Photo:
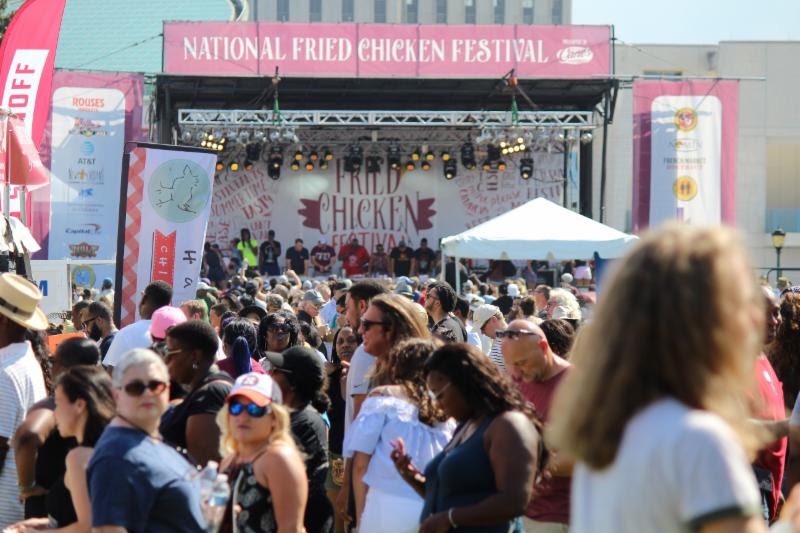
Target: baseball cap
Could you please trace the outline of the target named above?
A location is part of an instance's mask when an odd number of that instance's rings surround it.
[[[171,306],[164,306],[153,312],[149,329],[149,333],[154,340],[162,340],[166,338],[168,329],[174,326],[187,321],[185,314],[180,308]]]
[[[314,290],[307,290],[303,296],[303,301],[308,301],[318,305],[325,303],[321,295],[318,291]]]
[[[515,298],[519,297],[520,291],[519,292],[519,288],[516,284],[512,283],[511,282],[508,286],[507,292],[510,297]]]
[[[306,381],[310,379],[312,385],[316,384],[321,385],[324,379],[324,368],[320,357],[316,351],[310,348],[303,346],[295,346],[287,349],[280,353],[276,352],[266,352],[265,358],[269,363],[270,368],[283,372],[290,373],[297,379]]]
[[[262,407],[273,403],[282,403],[282,395],[279,387],[269,375],[252,372],[241,375],[237,378],[225,401],[228,402],[235,396],[242,396]]]
[[[484,304],[479,306],[473,313],[473,326],[478,329],[481,329],[486,323],[490,319],[497,314],[501,314],[500,309],[496,306],[488,304]]]
[[[406,246],[406,242],[404,240],[400,240],[398,243],[399,248],[400,247],[404,247]]]
[[[320,237],[319,239],[319,243],[322,244],[327,244],[327,239],[324,237]]]
[[[405,296],[413,299],[413,292],[409,285],[404,281],[398,281],[394,293]]]
[[[302,284],[302,289],[306,291],[313,289],[313,285],[311,281],[309,280],[305,280]]]

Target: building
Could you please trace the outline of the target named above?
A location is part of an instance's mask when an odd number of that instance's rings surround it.
[[[350,22],[444,24],[570,24],[572,0],[287,0],[250,0],[250,20],[301,22]],[[246,0],[232,0],[238,3]]]

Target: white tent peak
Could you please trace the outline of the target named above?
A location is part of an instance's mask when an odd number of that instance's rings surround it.
[[[610,227],[560,206],[544,198],[539,197],[459,234],[444,238],[441,245],[443,255],[459,257],[490,259],[542,259],[553,258],[559,260],[583,258],[590,258],[596,252],[602,258],[614,258],[623,255],[632,243],[638,238]]]

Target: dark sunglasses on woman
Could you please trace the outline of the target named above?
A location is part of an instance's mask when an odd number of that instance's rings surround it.
[[[250,417],[257,418],[265,416],[270,410],[270,406],[259,406],[253,403],[249,403],[245,404],[240,402],[231,402],[228,406],[228,411],[231,416],[239,416],[242,412],[246,411]]]
[[[280,324],[272,324],[268,327],[268,331],[279,333],[290,333],[292,329],[291,325],[285,323]]]
[[[133,380],[122,387],[123,390],[129,395],[133,397],[137,397],[142,395],[146,389],[150,391],[154,394],[159,394],[165,390],[168,384],[166,382],[158,380],[151,380],[145,383],[141,380]]]

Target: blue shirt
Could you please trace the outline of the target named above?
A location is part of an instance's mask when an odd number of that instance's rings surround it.
[[[108,526],[118,526],[126,528],[130,532],[205,532],[205,524],[200,507],[199,488],[191,479],[193,468],[182,456],[171,447],[144,434],[141,430],[114,426],[109,426],[104,431],[96,445],[87,472],[93,527]]]

